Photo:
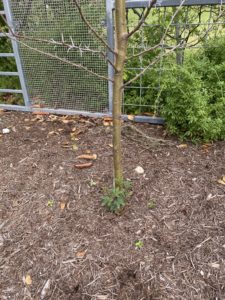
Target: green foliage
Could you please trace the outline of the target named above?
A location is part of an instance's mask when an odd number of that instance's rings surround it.
[[[152,210],[153,208],[154,210],[156,206],[156,202],[154,200],[150,200],[148,203],[148,208]]]
[[[126,199],[131,195],[130,191],[131,187],[131,182],[127,181],[125,181],[121,184],[121,188],[115,187],[111,189],[110,189],[105,193],[107,194],[103,196],[102,201],[103,206],[105,206],[109,211],[114,213],[117,214],[121,212],[124,207],[126,203]]]
[[[168,131],[184,140],[191,140],[195,142],[206,141],[221,140],[225,139],[225,38],[210,38],[201,50],[185,50],[185,63],[181,65],[176,64],[176,53],[164,60],[163,70],[160,75],[160,80],[157,71],[157,65],[142,77],[142,85],[149,88],[140,95],[138,89],[131,89],[127,91],[125,101],[129,106],[128,113],[135,114],[142,112],[138,106],[140,103],[146,106],[151,105],[152,109],[151,113],[157,115],[159,110],[160,115],[165,118]],[[131,77],[127,71],[128,79]]]
[[[135,246],[137,249],[141,249],[144,245],[143,241],[139,240],[135,241]]]
[[[186,64],[182,67],[174,65],[169,72],[164,72],[162,79],[162,90],[161,95],[163,104],[162,109],[162,115],[166,120],[168,130],[173,134],[178,135],[181,139],[190,140],[195,142],[204,141],[221,140],[225,139],[225,63],[218,57],[222,58],[225,52],[225,43],[223,39],[213,39],[201,50],[194,54],[190,55],[186,60]]]

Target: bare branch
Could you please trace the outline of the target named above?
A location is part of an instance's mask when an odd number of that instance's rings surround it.
[[[44,55],[51,58],[56,59],[59,61],[85,71],[101,79],[103,79],[107,81],[114,82],[114,80],[105,76],[98,74],[84,66],[80,64],[75,63],[63,58],[61,58],[58,56],[41,50],[28,45],[20,40],[15,40],[25,47],[36,52]],[[11,37],[11,39],[16,39],[12,37]]]
[[[66,47],[68,52],[74,49],[79,51],[81,54],[81,56],[83,52],[87,52],[95,54],[98,54],[103,57],[106,62],[107,62],[116,70],[115,66],[112,61],[108,58],[107,54],[100,50],[94,49],[93,49],[88,46],[81,47],[81,45],[75,45],[73,40],[71,36],[70,39],[71,43],[65,42],[63,34],[62,34],[60,42],[53,39],[47,40],[46,39],[36,38],[28,36],[18,34],[13,31],[7,23],[7,21],[4,16],[0,16],[4,21],[10,32],[12,36],[16,38],[17,40],[22,39],[26,40],[33,41],[50,44],[56,46],[62,46]]]
[[[128,81],[123,85],[123,88],[127,86],[131,83],[139,78],[149,69],[153,66],[159,61],[163,58],[162,57],[169,55],[171,53],[180,46],[180,44],[175,46],[167,52],[164,53],[159,55],[144,68],[143,69],[141,72],[134,77]]]
[[[143,15],[141,17],[138,23],[128,34],[128,38],[132,36],[135,32],[137,32],[144,23],[147,17],[148,17],[151,10],[154,5],[156,4],[157,0],[149,0],[149,3],[147,8]]]
[[[130,57],[127,58],[130,59],[141,56],[142,55],[154,50],[160,47],[164,44],[164,40],[167,35],[169,28],[174,20],[174,19],[180,10],[183,5],[185,1],[186,0],[182,0],[180,4],[177,8],[175,12],[171,18],[171,19],[162,37],[159,43],[156,45],[142,51]],[[141,25],[140,26],[144,23],[147,17],[145,17],[145,18]],[[153,3],[150,9],[151,11],[152,6],[156,3]],[[147,16],[149,15],[150,11],[149,12]],[[141,20],[140,21],[141,23]]]
[[[78,4],[77,0],[73,0],[73,1],[75,4],[79,12],[81,18],[86,25],[91,31],[99,41],[101,41],[102,45],[103,43],[104,45],[108,50],[114,54],[116,54],[115,52],[108,44],[99,34],[92,26],[85,16],[82,10],[80,5]]]

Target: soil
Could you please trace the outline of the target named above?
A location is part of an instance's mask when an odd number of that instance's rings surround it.
[[[123,164],[125,177],[131,181],[133,186],[133,194],[129,199],[125,208],[120,215],[115,215],[107,211],[101,204],[101,198],[106,188],[112,186],[112,127],[103,125],[103,121],[79,117],[58,117],[51,115],[37,115],[24,113],[0,112],[0,134],[3,128],[10,128],[10,133],[1,135],[0,144],[0,299],[25,300],[29,299],[80,300],[129,300],[184,299],[225,300],[225,185],[218,181],[225,173],[225,141],[207,145],[180,145],[179,141],[166,135],[165,128],[146,124],[133,124],[147,136],[170,139],[171,143],[154,146],[144,137],[131,130],[123,129]],[[90,168],[79,169],[74,166],[87,161],[76,158],[81,154],[98,154]],[[137,166],[143,167],[145,172],[141,175],[134,172]]]

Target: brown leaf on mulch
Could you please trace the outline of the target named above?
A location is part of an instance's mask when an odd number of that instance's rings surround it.
[[[49,113],[48,112],[40,111],[33,111],[32,114],[35,115],[49,115]]]
[[[91,162],[87,163],[79,164],[75,164],[75,168],[82,169],[89,168],[94,164]]]
[[[76,158],[79,159],[94,160],[98,159],[97,158],[97,154],[83,154],[81,155],[80,155]]]

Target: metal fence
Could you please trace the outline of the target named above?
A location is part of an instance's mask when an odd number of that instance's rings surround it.
[[[112,111],[112,84],[65,62],[67,60],[72,63],[81,64],[101,76],[113,76],[113,69],[101,55],[107,51],[93,35],[84,23],[73,1],[45,0],[4,0],[4,10],[0,14],[6,14],[8,22],[16,34],[27,37],[19,43],[12,39],[13,53],[0,53],[0,59],[12,59],[14,54],[18,71],[12,74],[0,70],[0,75],[9,76],[19,75],[21,87],[14,91],[0,86],[0,94],[11,93],[22,93],[24,100],[24,105],[10,105],[3,103],[0,107],[11,109],[29,111],[35,110],[37,106],[44,111],[66,114],[82,113],[89,115],[110,115]],[[159,92],[161,88],[162,73],[169,67],[168,62],[179,63],[179,59],[183,59],[188,51],[193,51],[202,46],[208,38],[215,34],[223,34],[225,21],[224,16],[218,19],[219,8],[225,1],[215,0],[159,0],[142,28],[132,39],[127,54],[134,54],[157,42],[167,27],[168,31],[164,43],[160,48],[160,53],[152,52],[148,55],[133,59],[126,64],[125,81],[144,69],[147,63],[157,54],[161,54],[159,61],[133,84],[126,88],[123,103],[124,114],[137,114],[136,120],[157,123],[162,123],[162,119],[155,117],[160,115],[160,99]],[[113,0],[80,0],[79,2],[87,19],[101,36],[105,40],[113,47],[114,32],[113,17]],[[148,5],[149,1],[127,0],[127,19],[130,29],[142,14],[142,9]],[[190,40],[197,36],[205,36],[195,45],[186,46],[184,52],[183,45],[169,58],[165,58],[164,53],[181,40],[187,31],[191,32],[189,38]],[[170,16],[174,9],[182,4],[181,12],[182,18],[173,20],[168,26]],[[79,45],[79,49],[66,47],[70,44]],[[199,19],[199,13],[204,10],[204,18]],[[113,60],[112,54],[108,54],[110,59]],[[96,53],[87,49],[94,49]],[[1,33],[0,38],[6,35]],[[48,53],[47,57],[44,53]]]
[[[207,48],[210,41],[216,38],[225,38],[225,15],[224,6],[222,6],[222,1],[184,1],[182,7],[178,7],[183,1],[158,1],[157,7],[153,10],[140,30],[133,38],[129,44],[128,55],[133,56],[157,44],[165,34],[167,32],[160,47],[149,53],[147,53],[128,61],[124,80],[128,80],[147,67],[150,61],[154,61],[155,57],[159,57],[156,63],[150,68],[135,82],[134,82],[125,89],[123,108],[124,113],[132,113],[159,116],[163,102],[161,98],[161,92],[163,88],[163,74],[171,71],[175,65],[180,65],[185,67],[188,63],[190,55],[194,59],[193,53],[200,52],[201,48]],[[132,27],[138,20],[143,12],[142,6],[146,6],[147,1],[128,1],[128,27]],[[174,52],[167,56],[166,53],[171,49],[180,44]],[[172,17],[179,9],[179,13],[172,19]],[[196,54],[195,59],[199,59]]]

